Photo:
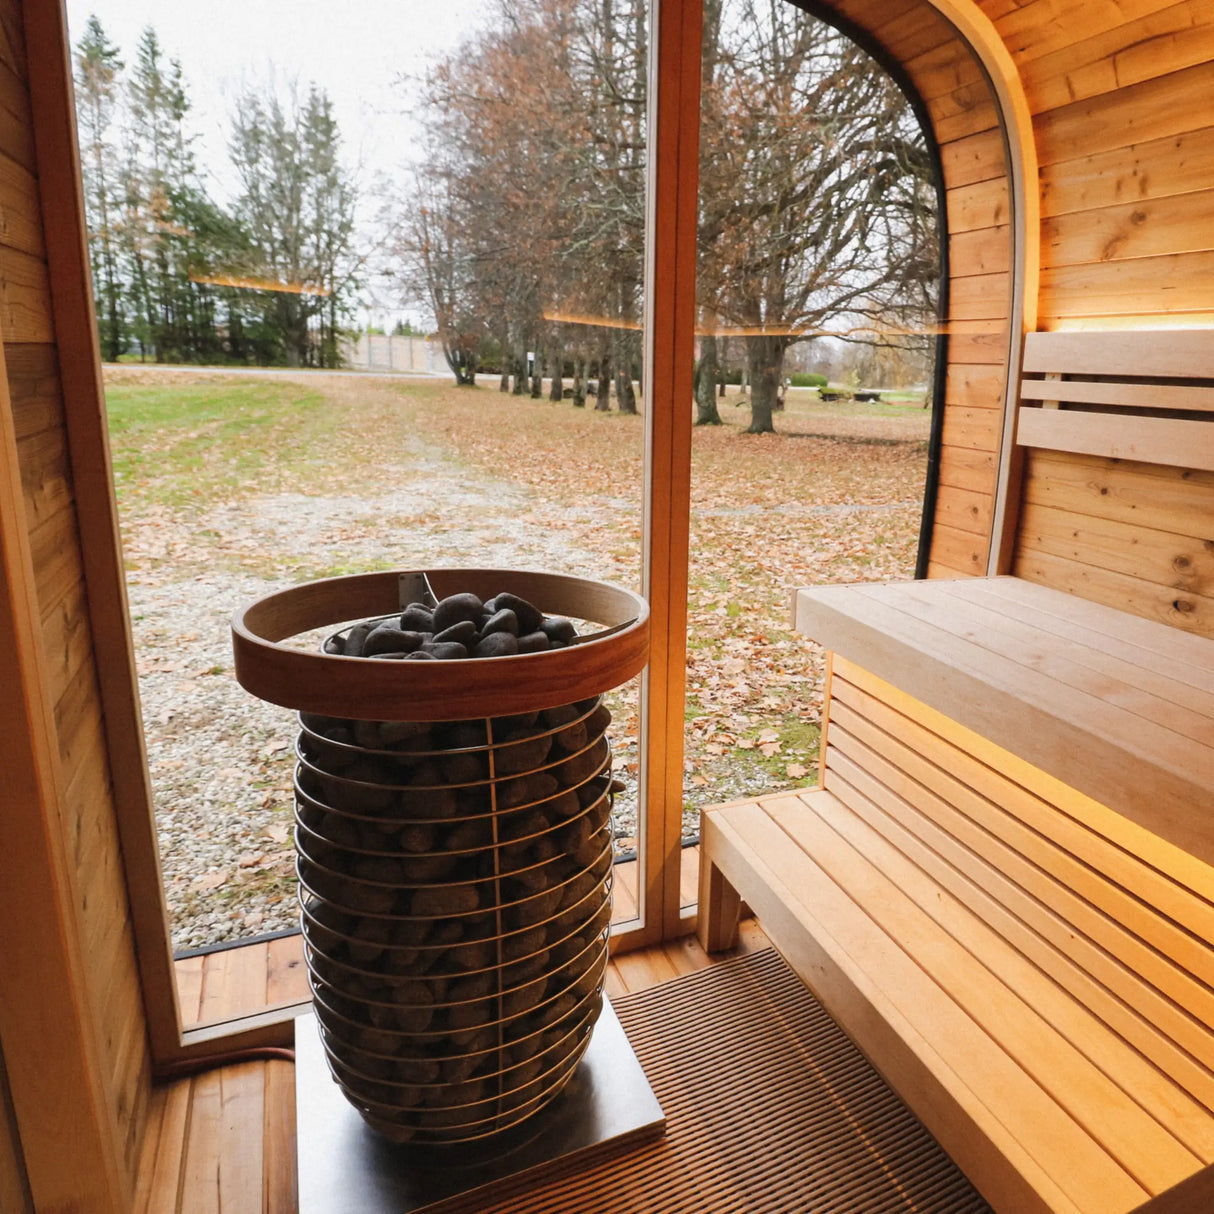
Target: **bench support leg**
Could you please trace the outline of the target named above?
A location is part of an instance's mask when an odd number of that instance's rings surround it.
[[[727,950],[736,944],[740,907],[739,895],[712,861],[702,851],[701,859],[697,932],[702,947],[709,953]]]

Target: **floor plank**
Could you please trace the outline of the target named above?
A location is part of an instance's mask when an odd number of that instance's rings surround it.
[[[634,860],[615,864],[613,868],[612,885],[613,912],[612,923],[625,923],[637,918],[639,905],[637,890],[639,864]]]
[[[680,903],[683,908],[694,906],[698,900],[699,866],[700,850],[698,845],[691,847],[685,847],[682,851],[680,873]]]
[[[268,1007],[309,1001],[310,997],[304,953],[302,935],[292,935],[268,941],[265,1000]]]
[[[201,954],[178,959],[175,963],[175,968],[181,1019],[183,1026],[189,1027],[198,1023],[200,1014],[204,966],[207,956]]]
[[[242,947],[221,950],[205,956],[200,1017],[200,1023],[215,1023],[248,1014],[250,1010],[259,1010],[265,1006],[268,943],[263,941]]]

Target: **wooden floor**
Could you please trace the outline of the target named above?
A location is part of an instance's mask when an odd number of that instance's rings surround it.
[[[159,1086],[153,1093],[134,1214],[294,1214],[297,1210],[293,1065],[289,1061],[248,1061]],[[630,993],[770,945],[766,936],[754,919],[742,923],[736,949],[709,958],[693,935],[668,944],[627,953],[610,961],[604,985],[610,995]],[[208,955],[205,961],[226,957],[222,965],[188,966],[190,988],[199,1007],[206,1005],[209,984],[211,1009],[234,1004],[221,989],[220,974],[242,975],[246,999],[259,989],[252,966],[239,957],[243,948]],[[291,985],[306,998],[306,981],[301,958],[294,964],[284,959],[299,955],[299,936],[269,942],[263,957],[275,959],[273,967],[266,959],[260,971],[261,989],[281,994]]]
[[[284,1007],[310,1000],[304,961],[302,937],[297,934],[181,958],[175,964],[183,1028],[189,1029],[204,1024],[219,1023],[278,1007]],[[614,923],[626,922],[637,917],[637,863],[633,861],[615,865],[613,893]],[[700,850],[696,847],[683,850],[681,885],[683,905],[691,905],[696,899]],[[684,971],[672,960],[670,969],[656,961],[655,982]],[[626,985],[621,990],[636,989]]]

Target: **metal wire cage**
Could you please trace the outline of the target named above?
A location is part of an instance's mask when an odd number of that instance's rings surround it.
[[[486,1137],[521,1122],[553,1098],[571,1075],[601,1008],[610,914],[611,804],[609,712],[597,698],[540,712],[444,723],[358,722],[302,714],[295,781],[297,862],[310,977],[329,1068],[348,1099],[377,1131],[397,1141],[450,1142]]]
[[[440,594],[507,590],[547,610],[608,626],[573,648],[510,657],[422,663],[385,662],[283,645],[281,641],[334,623],[388,614],[396,588],[417,575],[373,574],[314,583],[252,603],[232,621],[238,680],[256,695],[300,710],[295,773],[295,835],[302,924],[314,1003],[330,1072],[348,1100],[374,1129],[392,1140],[418,1145],[480,1142],[520,1124],[552,1101],[572,1076],[601,1010],[611,913],[612,757],[602,693],[638,673],[648,654],[648,617],[644,601],[627,590],[559,575],[485,570],[426,572]]]

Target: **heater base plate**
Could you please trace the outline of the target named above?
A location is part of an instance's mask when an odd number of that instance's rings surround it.
[[[575,1157],[587,1163],[661,1137],[665,1129],[664,1115],[607,997],[585,1054],[564,1091],[536,1115],[489,1147],[441,1147],[425,1152],[388,1142],[376,1134],[345,1099],[327,1067],[314,1015],[296,1020],[296,1084],[299,1214],[412,1214],[477,1190],[489,1192],[497,1182],[528,1172],[540,1180],[549,1170]]]

